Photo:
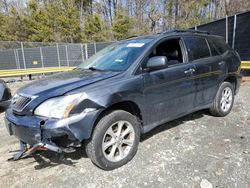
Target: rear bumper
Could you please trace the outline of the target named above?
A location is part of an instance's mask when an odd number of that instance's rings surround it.
[[[14,135],[20,140],[31,145],[39,143],[46,143],[50,142],[54,139],[62,136],[66,136],[68,140],[73,141],[81,141],[87,139],[91,136],[93,126],[96,119],[99,114],[100,110],[94,110],[90,112],[84,113],[79,114],[65,119],[60,120],[56,119],[47,119],[42,117],[34,116],[21,116],[13,114],[12,110],[8,109],[5,114],[5,124],[8,131],[10,135]]]

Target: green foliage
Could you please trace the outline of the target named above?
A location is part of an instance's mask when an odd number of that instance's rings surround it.
[[[119,40],[127,38],[130,36],[130,29],[131,25],[130,18],[127,16],[120,13],[117,13],[115,19],[114,23],[113,24],[113,32],[115,39]]]
[[[23,13],[17,11],[13,6],[10,11],[8,26],[9,36],[8,38],[11,40],[24,41],[26,41],[28,38],[29,34],[28,27],[25,20],[26,20],[27,15],[26,17]],[[4,39],[7,40],[9,39]]]
[[[31,41],[46,42],[50,41],[54,41],[53,36],[53,27],[49,22],[51,19],[50,13],[49,15],[44,7],[39,7],[37,1],[33,0],[29,2],[27,11],[29,15],[25,17],[24,23],[27,25],[29,33],[28,40]]]
[[[39,7],[37,1],[31,0],[28,5],[28,10],[26,11],[30,14],[25,21],[28,26],[30,33],[28,39],[31,41],[40,41],[44,42],[53,41],[76,42],[81,40],[81,32],[78,12],[73,0],[64,0],[61,2],[56,2],[44,5]]]
[[[58,18],[59,24],[60,25],[59,30],[61,32],[62,36],[62,41],[71,42],[76,42],[81,40],[81,31],[79,19],[79,14],[77,10],[77,8],[73,0],[63,0],[62,12]]]
[[[105,40],[105,33],[103,32],[104,26],[103,27],[102,21],[100,15],[96,14],[92,15],[90,15],[86,17],[86,19],[84,27],[84,32],[86,36],[86,41],[101,41]]]
[[[8,40],[9,38],[8,27],[8,23],[7,25],[8,21],[9,21],[7,16],[2,13],[0,13],[0,40]]]

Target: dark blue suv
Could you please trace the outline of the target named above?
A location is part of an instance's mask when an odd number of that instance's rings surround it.
[[[156,35],[132,38],[112,44],[85,61],[74,70],[58,74],[33,82],[18,90],[14,96],[11,104],[6,113],[6,125],[10,135],[15,135],[21,142],[23,152],[14,157],[16,159],[21,158],[41,148],[59,152],[70,152],[72,147],[85,143],[86,151],[91,160],[102,169],[109,170],[122,166],[132,159],[137,150],[141,134],[145,133],[162,124],[177,118],[202,109],[209,109],[214,116],[224,116],[229,113],[233,105],[235,95],[239,88],[241,78],[240,73],[240,59],[237,53],[228,46],[221,37],[215,36],[205,32],[189,30],[175,30]]]

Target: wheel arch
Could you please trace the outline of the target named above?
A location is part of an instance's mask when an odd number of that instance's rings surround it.
[[[224,80],[224,82],[228,82],[232,84],[233,84],[234,88],[234,92],[236,95],[236,91],[237,87],[236,87],[238,83],[237,84],[237,80],[236,76],[232,75],[227,76]]]
[[[130,113],[135,116],[136,116],[138,120],[140,123],[140,129],[142,133],[143,128],[142,130],[143,122],[142,115],[141,111],[139,107],[135,102],[131,101],[122,101],[114,103],[103,109],[103,111],[99,114],[94,123],[94,127],[93,125],[91,136],[92,135],[95,128],[97,124],[103,116],[104,116],[112,111],[117,110],[123,110]]]

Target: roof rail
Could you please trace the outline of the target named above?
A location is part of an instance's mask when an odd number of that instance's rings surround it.
[[[126,38],[127,39],[131,39],[132,38],[139,37],[141,35],[132,35]]]
[[[211,34],[207,31],[200,30],[188,29],[173,29],[175,30],[171,30],[163,32],[162,34],[173,33],[183,32],[194,33],[207,34]]]

